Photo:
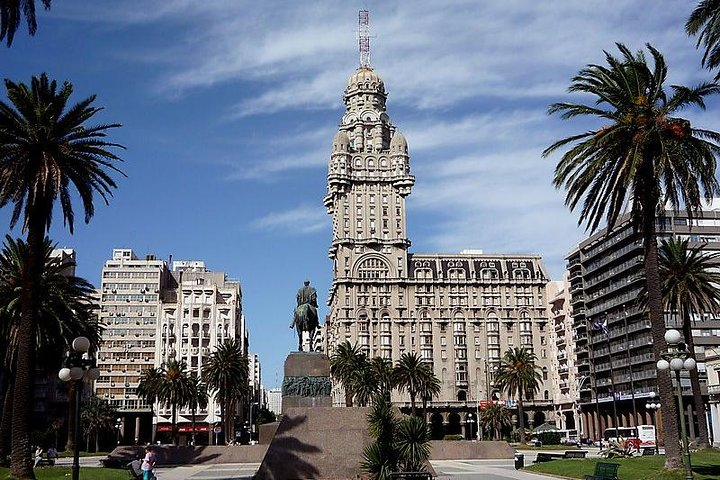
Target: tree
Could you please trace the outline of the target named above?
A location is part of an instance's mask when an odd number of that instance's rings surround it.
[[[720,260],[720,253],[716,252],[706,254],[700,248],[690,247],[687,239],[681,240],[671,239],[662,241],[659,250],[659,269],[663,295],[663,302],[666,310],[678,314],[683,324],[683,335],[690,354],[695,358],[694,343],[692,332],[695,315],[720,312],[720,274],[717,270]],[[703,401],[697,369],[692,369],[690,373],[694,404],[697,417],[701,419],[706,418],[705,406]],[[708,434],[706,422],[698,421],[698,448],[709,448]]]
[[[6,39],[7,47],[11,46],[16,32],[19,27],[21,20],[21,16],[25,16],[26,22],[30,35],[35,35],[37,29],[37,25],[35,11],[35,0],[0,0],[0,41]],[[41,0],[46,10],[50,9],[52,0]]]
[[[40,304],[37,314],[39,320],[35,334],[37,349],[35,357],[39,369],[48,373],[57,369],[58,362],[76,336],[86,336],[94,347],[98,345],[102,329],[94,312],[94,287],[84,279],[69,274],[69,269],[74,266],[69,260],[51,257],[54,246],[49,239],[45,239],[42,260],[44,267],[38,287],[44,294],[40,299]],[[11,428],[13,408],[13,389],[18,347],[17,339],[21,313],[21,303],[23,292],[23,277],[26,273],[29,248],[24,241],[6,236],[0,255],[0,356],[8,383],[4,401],[3,418],[0,422],[0,453],[7,455]],[[69,419],[71,425],[74,420],[74,394],[75,382],[71,382]]]
[[[207,362],[203,365],[201,375],[203,380],[211,391],[215,393],[216,398],[221,408],[221,415],[224,425],[224,432],[226,432],[226,440],[234,440],[234,418],[238,403],[247,395],[249,390],[248,379],[249,373],[247,356],[244,354],[241,342],[236,339],[230,339],[218,345],[217,349],[210,354]]]
[[[342,385],[345,395],[346,406],[350,407],[353,406],[353,399],[355,395],[355,388],[357,383],[357,374],[363,370],[363,365],[367,360],[360,346],[356,344],[353,346],[346,340],[338,345],[330,358],[330,371],[333,378]]]
[[[442,389],[442,385],[439,379],[434,374],[434,373],[428,365],[428,375],[423,378],[418,390],[419,395],[422,400],[422,418],[425,419],[427,412],[427,403],[440,394]]]
[[[498,441],[501,437],[502,426],[503,427],[511,424],[511,414],[509,409],[502,405],[492,402],[485,405],[487,406],[480,411],[480,422],[483,428],[493,433],[493,438]]]
[[[397,361],[394,372],[394,384],[402,391],[407,391],[410,397],[412,415],[416,414],[416,399],[418,394],[424,394],[429,384],[433,384],[434,373],[429,365],[423,362],[421,358],[414,352],[402,354],[401,358]]]
[[[100,451],[99,444],[99,437],[101,433],[113,431],[115,419],[117,415],[117,411],[111,407],[109,403],[97,397],[93,396],[83,409],[81,415],[82,430],[89,440],[93,436],[95,440],[95,452]]]
[[[374,441],[365,447],[361,467],[372,479],[381,480],[389,479],[392,472],[411,472],[424,471],[426,463],[430,455],[430,436],[428,427],[423,419],[413,415],[404,417],[400,420],[396,418],[391,402],[383,394],[377,394],[372,401],[372,405],[368,418],[368,431]]]
[[[370,377],[376,393],[389,397],[394,387],[394,368],[391,360],[387,358],[375,357],[369,361],[369,369],[371,373]]]
[[[32,406],[32,391],[36,349],[35,332],[38,320],[36,312],[42,296],[38,288],[43,270],[42,256],[44,239],[51,222],[55,202],[59,200],[64,221],[72,234],[74,222],[71,186],[75,189],[82,203],[86,224],[94,214],[93,196],[97,193],[106,203],[116,185],[106,170],[122,173],[112,163],[121,160],[108,149],[121,146],[104,140],[107,132],[120,124],[84,125],[102,109],[92,106],[96,96],[91,96],[72,106],[67,105],[73,90],[72,85],[67,81],[58,89],[57,83],[43,74],[39,77],[33,77],[30,86],[6,80],[5,84],[10,105],[0,101],[0,208],[13,203],[10,225],[12,229],[22,217],[22,226],[27,235],[28,250],[20,304],[21,315],[17,332],[18,348],[14,390],[12,432],[11,476],[17,478],[34,478],[30,454],[29,423]]]
[[[667,349],[658,265],[655,218],[658,211],[668,205],[675,209],[684,205],[691,218],[699,212],[703,199],[709,202],[719,189],[715,174],[719,135],[712,131],[693,128],[688,120],[673,115],[689,106],[705,107],[704,98],[719,92],[720,87],[712,82],[693,87],[671,85],[672,95],[665,91],[667,67],[661,53],[648,44],[654,65],[649,64],[642,51],[634,54],[622,44],[618,44],[621,58],[605,53],[608,66],[588,65],[573,78],[569,91],[589,94],[596,98],[595,104],[555,103],[549,107],[549,114],[560,114],[563,120],[586,116],[599,118],[605,126],[559,140],[543,152],[544,157],[560,149],[567,149],[555,169],[554,186],[567,189],[566,203],[572,211],[582,202],[579,223],[585,222],[589,230],[595,231],[604,219],[610,233],[627,202],[631,208],[630,216],[634,227],[642,236],[644,249],[644,268],[654,353],[657,359]],[[669,373],[658,372],[657,380],[660,397],[664,409],[663,422],[666,438],[666,469],[682,465],[676,421],[677,415]]]
[[[518,416],[520,435],[520,443],[525,444],[525,436],[523,402],[524,397],[530,397],[539,391],[542,376],[540,372],[540,368],[536,365],[537,358],[534,353],[524,348],[512,348],[507,350],[501,360],[499,368],[496,374],[495,381],[499,388],[507,392],[509,396],[513,396],[517,398],[518,410]]]
[[[177,416],[177,409],[188,405],[190,396],[190,388],[189,378],[185,361],[169,360],[160,367],[161,376],[157,385],[157,400],[171,407],[172,441],[174,445],[178,445]]]
[[[704,49],[704,54],[702,60],[702,67],[712,70],[720,66],[720,0],[702,0],[693,11],[686,23],[685,28],[688,35],[697,35],[697,40],[696,47],[700,48],[701,44]],[[720,71],[715,75],[715,81],[720,80]]]
[[[196,372],[191,372],[188,380],[189,386],[188,405],[191,410],[192,418],[192,445],[196,446],[196,440],[195,436],[196,432],[196,412],[197,408],[203,409],[207,408],[209,398],[208,397],[208,390],[207,386]]]
[[[154,443],[155,439],[155,433],[153,421],[154,419],[154,406],[158,398],[159,390],[159,386],[162,379],[162,373],[160,369],[152,367],[142,371],[140,377],[136,393],[141,398],[149,405],[150,409],[151,429],[153,429],[151,433],[151,443]]]

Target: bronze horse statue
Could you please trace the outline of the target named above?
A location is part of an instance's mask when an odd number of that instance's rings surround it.
[[[317,310],[317,294],[315,289],[311,287],[309,281],[305,281],[303,287],[298,290],[297,297],[297,306],[294,311],[293,321],[289,328],[296,328],[298,336],[298,351],[303,351],[302,346],[302,336],[303,332],[309,332],[309,351],[313,351],[313,344],[317,329],[319,325]]]

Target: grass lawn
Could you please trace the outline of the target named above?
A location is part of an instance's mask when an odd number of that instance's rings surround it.
[[[120,469],[101,468],[91,467],[81,467],[80,472],[80,478],[83,480],[129,480],[129,475],[128,471]],[[66,480],[71,477],[71,467],[53,467],[39,468],[35,469],[35,474],[38,480]],[[10,474],[9,468],[0,468],[0,478],[8,478]]]
[[[534,451],[556,451],[579,450],[575,445],[543,445],[539,447],[529,445],[525,445],[521,446],[518,444],[512,444],[516,449]]]
[[[621,459],[578,459],[558,460],[527,466],[526,470],[557,475],[572,478],[582,478],[593,473],[597,461],[604,461],[620,464],[618,475],[619,480],[684,480],[684,470],[670,471],[663,470],[665,456],[656,456],[640,457]],[[692,453],[693,471],[695,475],[695,480],[720,480],[720,451],[710,449]]]

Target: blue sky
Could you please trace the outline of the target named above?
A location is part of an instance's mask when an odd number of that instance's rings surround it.
[[[295,291],[306,277],[313,281],[324,303],[332,277],[328,253],[331,220],[322,207],[330,145],[343,111],[341,93],[358,63],[356,32],[358,8],[370,9],[372,65],[386,82],[389,118],[407,137],[416,184],[408,203],[408,228],[415,252],[456,252],[465,248],[483,249],[487,253],[536,253],[542,255],[553,279],[561,278],[565,255],[585,234],[550,183],[556,159],[541,159],[540,152],[554,140],[586,128],[546,117],[547,104],[569,98],[565,91],[572,76],[587,63],[603,63],[603,49],[613,49],[617,40],[637,50],[649,41],[664,53],[670,68],[670,83],[695,84],[711,77],[699,68],[700,55],[683,32],[684,22],[695,3],[673,0],[570,0],[559,2],[500,1],[316,2],[213,0],[123,0],[56,0],[51,11],[40,13],[36,38],[20,31],[12,48],[0,47],[0,76],[22,82],[41,72],[74,83],[77,100],[94,93],[105,108],[97,121],[123,123],[111,139],[126,146],[119,187],[109,207],[99,205],[90,225],[79,224],[71,237],[57,220],[50,234],[60,245],[78,250],[79,274],[98,285],[101,268],[113,248],[132,248],[140,255],[199,260],[242,281],[252,351],[260,355],[266,387],[281,383],[283,361],[295,342],[290,323]],[[716,107],[708,113],[686,112],[701,127],[720,130]],[[8,208],[0,212],[2,231],[8,230]]]

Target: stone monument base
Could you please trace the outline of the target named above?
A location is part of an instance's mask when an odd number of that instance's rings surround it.
[[[254,480],[305,479],[353,479],[360,473],[360,464],[365,446],[372,441],[367,431],[367,416],[370,408],[349,408],[311,407],[307,408],[289,408],[285,411]]]
[[[326,354],[314,352],[292,352],[287,357],[284,367],[284,378],[282,388],[282,412],[285,413],[292,408],[315,407],[332,407],[330,392],[331,388],[330,377],[330,362]]]

